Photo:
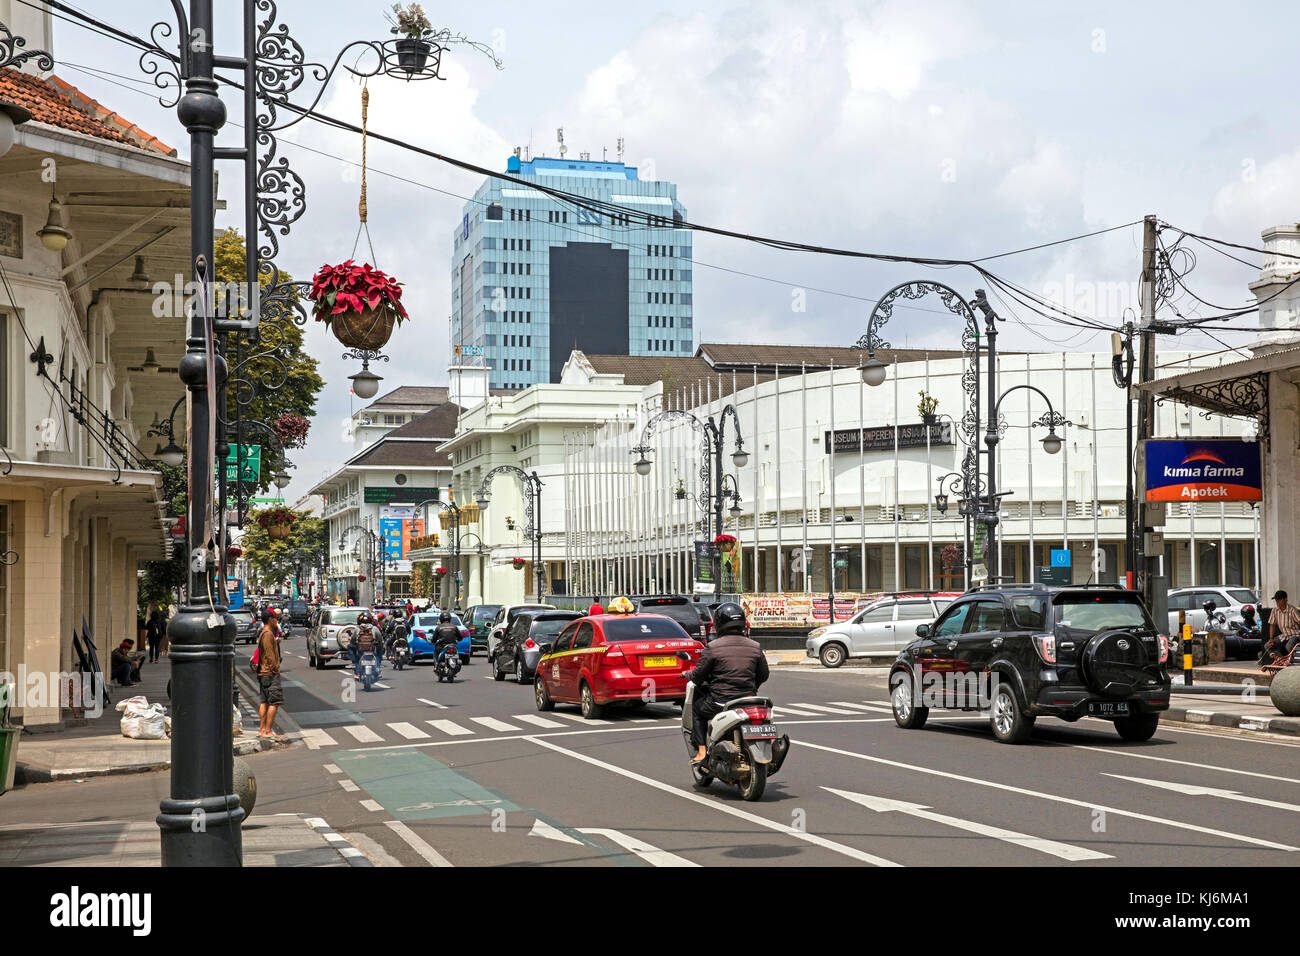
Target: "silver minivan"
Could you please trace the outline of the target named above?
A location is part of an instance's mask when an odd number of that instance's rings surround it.
[[[825,667],[834,668],[841,666],[847,658],[893,657],[915,637],[917,625],[932,623],[951,601],[951,597],[920,594],[901,594],[882,597],[858,612],[848,621],[817,628],[809,634],[806,643],[806,656],[818,658]]]

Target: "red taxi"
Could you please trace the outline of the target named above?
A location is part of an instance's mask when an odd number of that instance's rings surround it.
[[[575,620],[563,630],[539,660],[534,681],[535,700],[538,711],[552,711],[556,702],[579,703],[583,717],[597,720],[609,704],[683,703],[687,684],[680,674],[694,666],[704,645],[687,635],[679,624],[666,616],[651,614],[604,614]],[[677,657],[682,650],[690,656],[689,662]]]

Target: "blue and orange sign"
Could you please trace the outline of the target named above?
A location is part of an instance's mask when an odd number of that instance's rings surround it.
[[[1146,501],[1262,501],[1262,472],[1258,441],[1234,439],[1203,439],[1165,440],[1146,441]]]

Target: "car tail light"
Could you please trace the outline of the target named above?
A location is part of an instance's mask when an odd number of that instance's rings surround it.
[[[422,639],[427,639],[427,632],[422,629],[417,629],[413,632],[415,637]]]
[[[1169,658],[1169,644],[1167,638],[1162,634],[1157,634],[1157,640],[1159,652],[1159,663],[1164,664],[1168,662]]]
[[[765,723],[770,717],[770,709],[765,707],[757,706],[740,708],[750,722],[757,723]]]
[[[524,643],[523,647],[527,650],[534,650],[537,646],[530,636]]]
[[[469,632],[467,628],[461,627],[459,630],[460,636],[463,638],[469,636]]]
[[[1033,637],[1033,644],[1039,655],[1045,663],[1053,664],[1056,663],[1056,647],[1054,635],[1050,634],[1040,634]]]
[[[609,645],[603,657],[603,666],[621,666],[626,665],[627,661],[622,649],[616,646]]]

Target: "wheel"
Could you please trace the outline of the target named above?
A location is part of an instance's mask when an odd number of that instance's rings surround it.
[[[596,700],[590,685],[583,681],[580,690],[580,705],[582,716],[588,720],[598,719],[602,716],[604,708]]]
[[[846,650],[842,644],[831,642],[823,645],[819,655],[822,665],[828,668],[837,668],[841,666],[846,658]]]
[[[765,788],[767,773],[767,768],[765,764],[751,762],[752,769],[741,789],[742,799],[750,802],[759,800],[762,796]]]
[[[1022,711],[1013,688],[1000,682],[994,693],[990,708],[990,723],[995,736],[1002,743],[1017,744],[1025,742],[1032,732],[1035,718],[1025,715]]]
[[[538,711],[554,711],[554,704],[547,691],[543,678],[539,675],[534,680],[535,703]]]
[[[905,729],[918,729],[924,726],[928,717],[929,708],[915,705],[913,683],[905,673],[901,673],[895,682],[891,694],[891,704],[893,715],[898,726]]]
[[[500,667],[500,663],[499,658],[494,658],[490,663],[492,667],[494,681],[495,680],[499,682],[503,681],[506,675]]]
[[[1158,726],[1159,718],[1157,714],[1140,714],[1124,718],[1120,718],[1115,721],[1116,730],[1125,741],[1138,742],[1149,740],[1154,734]]]
[[[529,682],[523,662],[520,658],[516,657],[515,662],[515,670],[514,675],[516,682],[522,685]]]

